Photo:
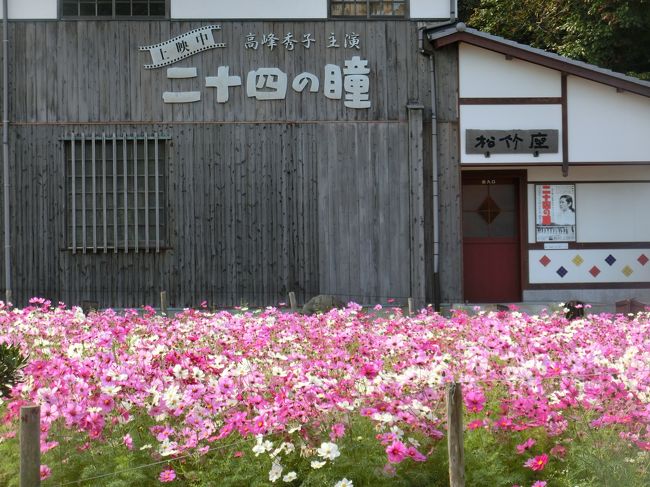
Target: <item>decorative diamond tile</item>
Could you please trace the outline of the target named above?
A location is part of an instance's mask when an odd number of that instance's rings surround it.
[[[605,257],[605,261],[608,265],[612,266],[616,261],[616,258],[614,257],[610,254],[606,259]]]
[[[478,213],[483,217],[488,224],[491,224],[497,217],[501,212],[501,210],[494,200],[488,195],[478,209]]]
[[[594,278],[598,276],[601,272],[599,268],[597,266],[593,266],[589,271],[589,272]]]
[[[548,256],[544,255],[543,257],[539,259],[539,261],[545,268],[551,261],[551,260]]]
[[[627,265],[622,269],[622,273],[627,277],[629,277],[634,271]]]
[[[568,273],[568,270],[567,270],[562,266],[556,271],[558,275],[562,278]]]
[[[584,261],[584,260],[580,255],[576,255],[572,260],[572,261],[576,266],[580,266]]]
[[[638,258],[637,261],[643,266],[645,266],[648,261],[650,260],[645,254],[641,254]]]

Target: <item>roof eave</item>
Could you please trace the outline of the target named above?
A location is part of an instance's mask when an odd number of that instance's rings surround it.
[[[604,84],[620,90],[645,96],[650,98],[650,87],[628,81],[586,68],[557,59],[523,49],[464,31],[456,31],[447,35],[433,38],[429,37],[435,49],[456,43],[462,42],[494,51],[508,56],[539,65],[565,73]]]

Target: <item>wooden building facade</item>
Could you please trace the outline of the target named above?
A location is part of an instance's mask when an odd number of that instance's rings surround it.
[[[265,306],[285,301],[292,290],[300,302],[325,293],[364,304],[414,301],[445,306],[465,302],[555,302],[575,299],[603,304],[633,298],[650,303],[650,225],[645,214],[650,201],[650,155],[645,138],[650,131],[650,84],[455,25],[455,0],[293,0],[224,2],[201,0],[8,0],[7,44],[8,176],[2,183],[9,232],[3,232],[7,255],[0,269],[15,304],[24,305],[32,295],[73,304],[90,301],[106,308],[158,304],[161,290],[168,292],[170,306]]]
[[[430,248],[431,190],[430,139],[422,134],[431,133],[431,60],[419,52],[421,19],[450,19],[455,2],[338,2],[334,1],[276,2],[272,13],[259,1],[241,2],[215,10],[214,1],[129,2],[131,15],[119,10],[124,2],[33,0],[29,2],[9,2],[8,42],[10,243],[11,285],[14,303],[22,305],[33,295],[71,304],[91,300],[103,307],[157,304],[160,290],[167,290],[172,307],[196,306],[203,301],[216,306],[277,304],[293,290],[301,302],[321,292],[364,303],[413,297],[422,302],[433,300]]]

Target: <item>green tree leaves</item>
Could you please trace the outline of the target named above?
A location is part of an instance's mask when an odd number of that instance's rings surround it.
[[[650,79],[650,0],[470,0],[461,5],[460,17],[472,27],[535,47],[552,51],[565,56],[645,79]]]

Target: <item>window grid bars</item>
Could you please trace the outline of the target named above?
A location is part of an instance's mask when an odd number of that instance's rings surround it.
[[[165,18],[168,9],[166,0],[77,0],[61,0],[59,14],[64,18],[71,18],[77,17],[84,18],[99,17],[97,18],[152,17],[156,17]]]
[[[161,217],[160,194],[161,188],[160,143],[165,140],[156,133],[153,137],[122,134],[121,141],[115,133],[107,139],[106,134],[99,135],[82,133],[79,137],[73,134],[69,137],[69,158],[66,162],[69,168],[69,191],[71,214],[69,231],[72,253],[102,252],[107,253],[111,246],[116,254],[119,250],[119,225],[123,223],[124,235],[122,251],[126,253],[130,250],[159,253],[161,249],[161,236],[164,223]],[[122,143],[122,175],[123,188],[119,187],[119,159],[118,140]],[[112,185],[109,180],[108,153],[112,153]],[[109,204],[108,190],[112,188],[112,209]],[[119,208],[120,193],[122,193],[124,206]],[[112,242],[110,242],[109,228],[112,221]],[[153,150],[149,148],[150,141],[154,141]],[[133,178],[129,177],[129,170],[133,171]],[[101,142],[101,155],[97,147]],[[151,240],[151,234],[155,234],[155,241]],[[129,198],[129,191],[134,196]],[[139,223],[144,223],[142,230]],[[153,185],[154,193],[150,194]]]
[[[330,0],[330,17],[353,17],[370,18],[393,17],[406,17],[408,4],[407,0]]]

